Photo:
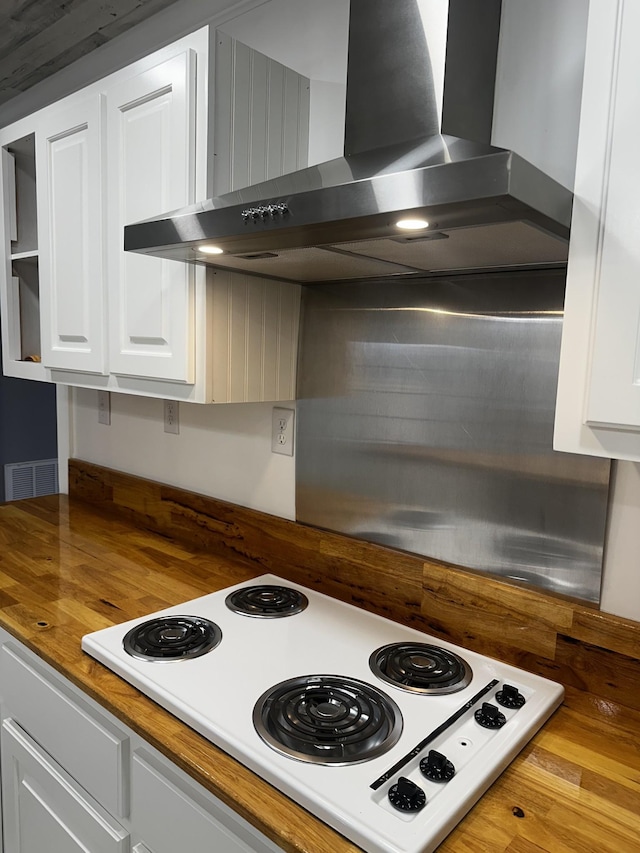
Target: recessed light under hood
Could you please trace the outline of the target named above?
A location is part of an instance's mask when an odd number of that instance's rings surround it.
[[[125,228],[125,250],[294,281],[308,282],[560,264],[566,262],[572,193],[515,153],[488,144],[491,132],[501,0],[351,0],[345,150],[346,156],[229,193]],[[428,224],[423,230],[405,231],[396,227],[399,219],[424,219]],[[209,242],[223,253],[205,255],[198,249]]]

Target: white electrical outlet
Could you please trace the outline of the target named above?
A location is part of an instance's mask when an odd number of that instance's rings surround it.
[[[110,392],[105,390],[98,390],[98,423],[105,425],[111,425],[110,397]]]
[[[164,402],[164,433],[179,434],[179,405],[178,401],[166,400]]]
[[[284,455],[293,456],[294,448],[294,441],[295,411],[291,409],[287,409],[278,407],[274,407],[272,411],[272,452]]]

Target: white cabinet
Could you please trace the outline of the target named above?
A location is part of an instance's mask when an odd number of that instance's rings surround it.
[[[2,761],[5,850],[11,853],[111,853],[126,853],[129,849],[129,833],[109,816],[97,803],[91,801],[77,783],[33,740],[12,719],[4,719],[2,726]]]
[[[138,389],[134,383],[119,390],[171,396],[146,380],[194,384],[194,281],[197,275],[178,264],[123,253],[123,224],[205,196],[208,51],[209,36],[207,27],[33,115],[29,120],[1,131],[3,193],[1,254],[5,255],[3,293],[3,338],[5,374],[118,390],[118,373],[143,381]],[[42,364],[22,366],[32,352]]]
[[[123,782],[129,754],[127,733],[102,715],[93,713],[86,701],[65,681],[49,674],[37,658],[13,640],[7,639],[0,650],[0,675],[3,686],[1,745],[2,797],[4,809],[4,853],[38,853],[44,849],[53,853],[129,853],[129,831],[119,820],[128,813],[128,793]]]
[[[2,689],[1,756],[3,819],[4,853],[175,853],[178,849],[207,853],[277,853],[281,849],[101,707],[0,628],[0,684]]]
[[[103,295],[104,266],[102,232],[102,194],[101,171],[103,112],[103,96],[96,93],[70,101],[59,109],[45,111],[38,122],[36,149],[38,222],[42,236],[39,255],[41,280],[47,284],[41,288],[42,361],[45,367],[63,370],[78,369],[91,373],[106,374],[105,310]]]
[[[3,829],[2,806],[1,777],[1,771],[0,774],[0,853],[3,853],[4,848],[3,841]],[[0,680],[0,708],[1,710],[4,701],[3,696],[2,683]],[[0,644],[3,642],[5,634],[0,629]],[[0,745],[0,758],[1,760],[2,751]]]
[[[5,701],[9,713],[28,734],[49,752],[54,760],[66,769],[90,794],[113,814],[123,817],[128,813],[128,798],[126,785],[122,782],[129,753],[129,739],[124,730],[92,712],[90,707],[70,690],[66,683],[50,677],[34,658],[16,643],[6,643],[0,653],[0,670],[6,686]]]
[[[196,284],[204,291],[204,273],[179,264],[123,252],[123,225],[204,197],[206,186],[206,156],[204,132],[207,119],[208,32],[205,28],[40,112],[36,117],[38,225],[42,237],[41,268],[41,322],[43,329],[43,364],[55,382],[158,396],[185,398],[174,386],[188,384],[186,399],[207,400],[202,379],[196,389]],[[201,292],[200,301],[206,310],[206,296]]]
[[[1,131],[3,203],[0,207],[0,254],[5,256],[1,281],[4,373],[85,387],[201,403],[282,400],[294,398],[300,288],[296,285],[256,278],[249,286],[244,277],[122,251],[124,225],[207,198],[209,188],[230,188],[304,166],[308,151],[309,87],[307,79],[206,27],[32,115],[29,120]]]
[[[140,748],[134,752],[132,764],[132,799],[131,822],[144,845],[143,853],[174,853],[179,850],[210,851],[217,853],[275,853],[280,849],[246,823],[239,823],[237,816],[221,803],[202,796],[184,774],[162,762],[148,748]]]
[[[591,0],[577,165],[554,442],[555,449],[623,459],[640,460],[640,239],[640,207],[638,203],[640,168],[636,140],[640,131],[640,92],[637,83],[640,72],[640,58],[635,41],[640,28],[640,5],[623,0]]]

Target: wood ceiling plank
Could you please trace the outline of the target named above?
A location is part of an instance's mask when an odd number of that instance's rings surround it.
[[[10,99],[173,3],[175,0],[11,0],[0,5],[0,105]]]

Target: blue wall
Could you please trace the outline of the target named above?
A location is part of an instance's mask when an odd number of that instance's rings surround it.
[[[54,384],[5,377],[0,374],[0,500],[5,501],[4,482],[4,464],[57,458],[56,405],[56,390]]]

